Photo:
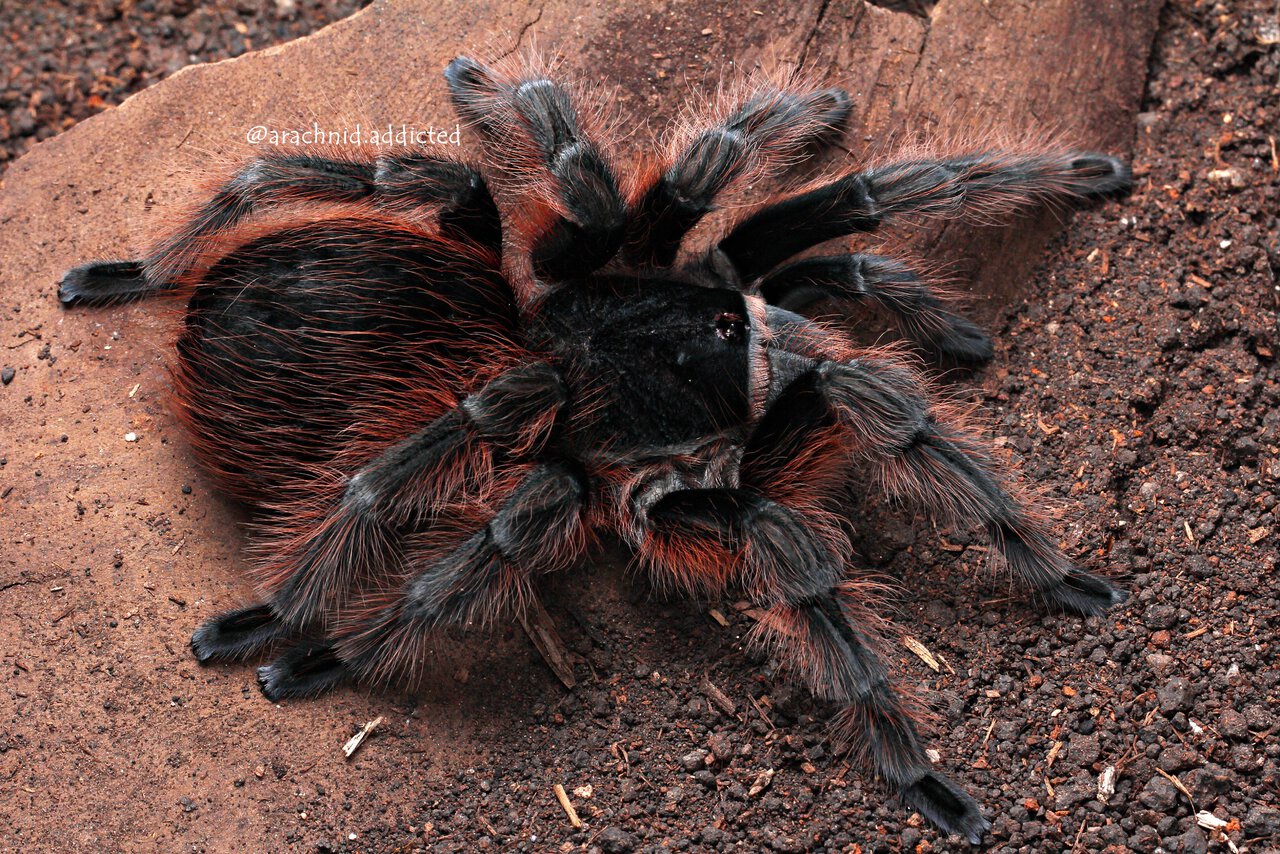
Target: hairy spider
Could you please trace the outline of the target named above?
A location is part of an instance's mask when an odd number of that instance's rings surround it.
[[[950,359],[979,364],[991,357],[990,342],[972,323],[951,312],[906,264],[867,253],[792,257],[831,238],[873,230],[894,217],[1097,200],[1125,194],[1132,183],[1126,166],[1110,156],[1052,148],[891,162],[770,200],[691,261],[675,263],[685,235],[712,209],[716,196],[833,144],[851,109],[846,92],[764,85],[725,105],[624,184],[571,90],[534,69],[504,73],[460,57],[445,72],[453,103],[488,151],[486,169],[415,149],[363,159],[303,152],[263,153],[218,189],[183,227],[140,260],[86,264],[66,273],[59,290],[64,303],[104,304],[164,291],[190,295],[173,370],[176,405],[199,459],[258,514],[252,545],[260,603],[215,617],[196,630],[190,644],[200,662],[243,659],[284,638],[296,643],[257,673],[269,699],[318,694],[348,676],[375,680],[420,665],[434,630],[447,625],[485,625],[526,606],[537,574],[572,564],[605,532],[622,537],[657,581],[702,596],[742,588],[764,611],[751,636],[798,672],[815,694],[839,705],[834,732],[933,824],[977,842],[989,826],[972,797],[932,767],[916,725],[914,707],[895,691],[879,654],[874,585],[846,568],[850,548],[840,519],[850,463],[861,459],[887,489],[955,522],[982,525],[1017,578],[1049,606],[1083,615],[1100,613],[1124,595],[1064,557],[1008,476],[898,349],[856,347],[845,334],[800,314],[819,300],[875,303],[896,317],[910,340]]]

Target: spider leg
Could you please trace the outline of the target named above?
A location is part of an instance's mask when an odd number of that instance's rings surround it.
[[[431,561],[394,594],[394,599],[369,605],[334,638],[292,650],[257,671],[260,685],[269,699],[310,695],[334,685],[348,675],[374,679],[386,677],[408,663],[422,664],[421,645],[433,630],[448,624],[490,623],[500,615],[518,609],[529,599],[531,574],[564,566],[573,557],[581,538],[586,487],[580,474],[556,462],[535,466],[514,489],[507,500],[491,518],[453,549]]]
[[[936,293],[928,287],[908,265],[890,258],[869,253],[813,257],[788,264],[767,274],[760,283],[760,293],[768,303],[797,313],[814,302],[829,299],[849,302],[872,301],[889,311],[905,334],[923,348],[962,363],[981,364],[992,359],[993,350],[990,340],[973,322],[946,309]]]
[[[197,660],[202,664],[217,661],[239,661],[251,656],[273,642],[296,634],[296,628],[279,619],[268,604],[257,604],[240,609],[224,613],[202,624],[191,637],[190,646]]]
[[[345,593],[354,577],[378,573],[397,551],[404,530],[423,521],[467,480],[467,470],[487,469],[486,459],[498,448],[520,455],[530,452],[544,441],[567,394],[559,374],[546,363],[533,363],[508,370],[417,433],[396,444],[349,477],[337,504],[302,537],[286,541],[261,573],[274,581],[273,608],[284,620],[303,626],[325,611],[330,600]]]
[[[749,489],[681,489],[671,484],[665,494],[662,486],[635,492],[633,534],[641,553],[685,588],[712,588],[723,585],[727,571],[713,555],[729,544],[739,549],[736,573],[753,598],[769,609],[752,633],[752,644],[768,647],[802,677],[814,695],[841,704],[835,736],[846,746],[858,749],[882,779],[894,786],[908,803],[944,831],[961,834],[976,844],[990,826],[972,797],[932,767],[913,719],[912,708],[893,690],[886,669],[874,650],[876,637],[864,627],[866,614],[860,613],[850,597],[861,592],[856,584],[842,584],[843,562],[797,512]]]
[[[583,128],[568,88],[535,73],[510,79],[467,57],[457,57],[444,72],[456,111],[479,131],[497,167],[510,177],[532,182],[533,192],[523,194],[514,223],[532,258],[534,275],[559,282],[587,275],[613,258],[621,244],[625,225],[625,207],[608,160],[587,129]]]
[[[265,527],[267,537],[256,547],[269,555],[257,571],[262,587],[269,592],[270,621],[258,607],[217,617],[200,627],[192,638],[193,649],[200,659],[247,657],[286,631],[297,632],[321,621],[347,598],[356,578],[380,576],[398,566],[405,534],[428,519],[436,506],[453,494],[470,474],[487,469],[487,460],[497,448],[517,455],[532,452],[546,437],[566,394],[559,375],[546,363],[532,363],[508,370],[418,432],[396,444],[350,476],[335,503],[309,515],[285,515]]]
[[[873,231],[890,218],[906,214],[953,215],[970,206],[988,212],[1036,203],[1080,203],[1127,195],[1132,185],[1131,170],[1117,159],[1101,154],[1067,152],[1038,154],[981,153],[947,159],[902,161],[855,173],[761,209],[734,227],[717,247],[745,283],[755,280],[789,257],[829,239],[855,233]]]
[[[1126,599],[1126,595],[1101,577],[1074,566],[1058,549],[1033,511],[999,473],[999,467],[976,438],[964,430],[946,408],[932,398],[922,376],[902,360],[875,350],[856,351],[837,362],[774,350],[770,362],[785,368],[797,383],[809,383],[824,400],[837,421],[849,430],[858,450],[877,466],[879,477],[891,493],[916,500],[950,520],[980,522],[1016,576],[1051,607],[1087,616],[1099,613]]]
[[[258,156],[222,185],[185,225],[140,260],[89,263],[68,270],[59,284],[59,299],[66,304],[104,305],[127,301],[175,287],[207,251],[215,247],[219,237],[253,215],[276,205],[295,203],[368,203],[388,211],[434,211],[442,233],[489,247],[500,247],[501,229],[498,211],[480,174],[465,163],[413,152],[384,155],[371,161],[335,159],[300,153],[277,152]]]
[[[670,153],[641,183],[631,200],[624,253],[629,264],[663,267],[672,265],[684,236],[712,209],[716,196],[741,181],[765,171],[771,163],[785,163],[801,157],[806,150],[830,143],[843,127],[850,110],[850,97],[840,88],[800,93],[770,88],[755,92],[716,124],[701,130]]]
[[[934,770],[913,720],[912,708],[893,691],[886,668],[874,649],[875,639],[860,627],[858,610],[850,599],[857,590],[846,592],[837,588],[808,598],[780,603],[769,609],[755,629],[751,642],[771,649],[782,660],[797,668],[819,696],[844,704],[835,721],[837,740],[856,747],[881,778],[897,789],[905,802],[943,831],[962,836],[977,845],[990,826],[975,800],[948,777]]]

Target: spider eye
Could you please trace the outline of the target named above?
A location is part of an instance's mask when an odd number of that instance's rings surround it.
[[[726,341],[739,341],[744,339],[746,334],[746,325],[743,317],[735,313],[721,313],[715,317],[714,328],[717,336]]]

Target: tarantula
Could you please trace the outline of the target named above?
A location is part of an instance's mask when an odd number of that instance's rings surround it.
[[[1052,148],[891,162],[770,200],[689,261],[676,262],[686,236],[723,194],[835,143],[851,109],[845,91],[763,85],[725,105],[624,182],[577,95],[537,70],[502,72],[459,57],[445,71],[452,102],[489,155],[485,169],[416,149],[363,158],[276,151],[261,154],[217,190],[183,227],[140,260],[85,264],[66,273],[59,288],[64,303],[104,304],[166,291],[190,295],[173,370],[176,404],[197,456],[233,494],[259,511],[251,546],[260,603],[214,617],[196,630],[190,645],[200,662],[245,659],[281,639],[295,644],[257,673],[264,694],[273,699],[317,694],[348,676],[374,680],[420,664],[434,629],[488,624],[527,605],[537,574],[573,564],[605,533],[623,538],[658,582],[701,596],[742,588],[765,613],[750,636],[798,671],[815,695],[839,705],[834,732],[934,825],[977,842],[989,826],[975,800],[931,765],[909,703],[894,689],[879,654],[873,587],[846,569],[849,547],[840,518],[850,465],[864,461],[891,494],[912,499],[945,518],[984,527],[1013,573],[1051,608],[1095,615],[1124,598],[1107,580],[1072,565],[985,447],[938,398],[901,349],[856,347],[844,333],[803,316],[817,302],[873,303],[893,314],[910,340],[949,359],[978,364],[992,357],[990,342],[975,325],[950,310],[907,264],[871,254],[795,256],[832,238],[873,230],[897,216],[1107,199],[1128,192],[1131,173],[1114,157]]]

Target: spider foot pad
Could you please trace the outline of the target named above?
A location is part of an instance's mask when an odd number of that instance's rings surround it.
[[[270,664],[257,668],[257,678],[263,694],[272,701],[289,698],[314,697],[334,687],[346,678],[347,671],[330,644],[323,642],[305,641],[291,648]]]
[[[105,305],[131,300],[157,290],[148,279],[141,264],[135,261],[99,262],[81,265],[68,270],[59,282],[58,299],[65,304]]]
[[[960,363],[977,365],[989,362],[994,357],[994,349],[990,338],[973,322],[959,315],[946,312],[945,316],[950,323],[949,327],[935,335],[926,346],[944,358],[948,358]]]
[[[1128,598],[1128,594],[1100,576],[1078,569],[1074,569],[1056,585],[1041,591],[1040,595],[1054,608],[1082,616],[1091,616],[1103,613],[1113,606],[1122,603]]]
[[[930,771],[914,783],[902,790],[901,796],[908,805],[945,832],[962,836],[971,844],[979,845],[992,823],[982,816],[977,802],[948,778]]]
[[[257,605],[222,614],[202,624],[193,634],[190,641],[192,652],[202,665],[218,661],[238,661],[247,658],[279,638],[289,634],[289,629],[274,614],[268,605]]]

